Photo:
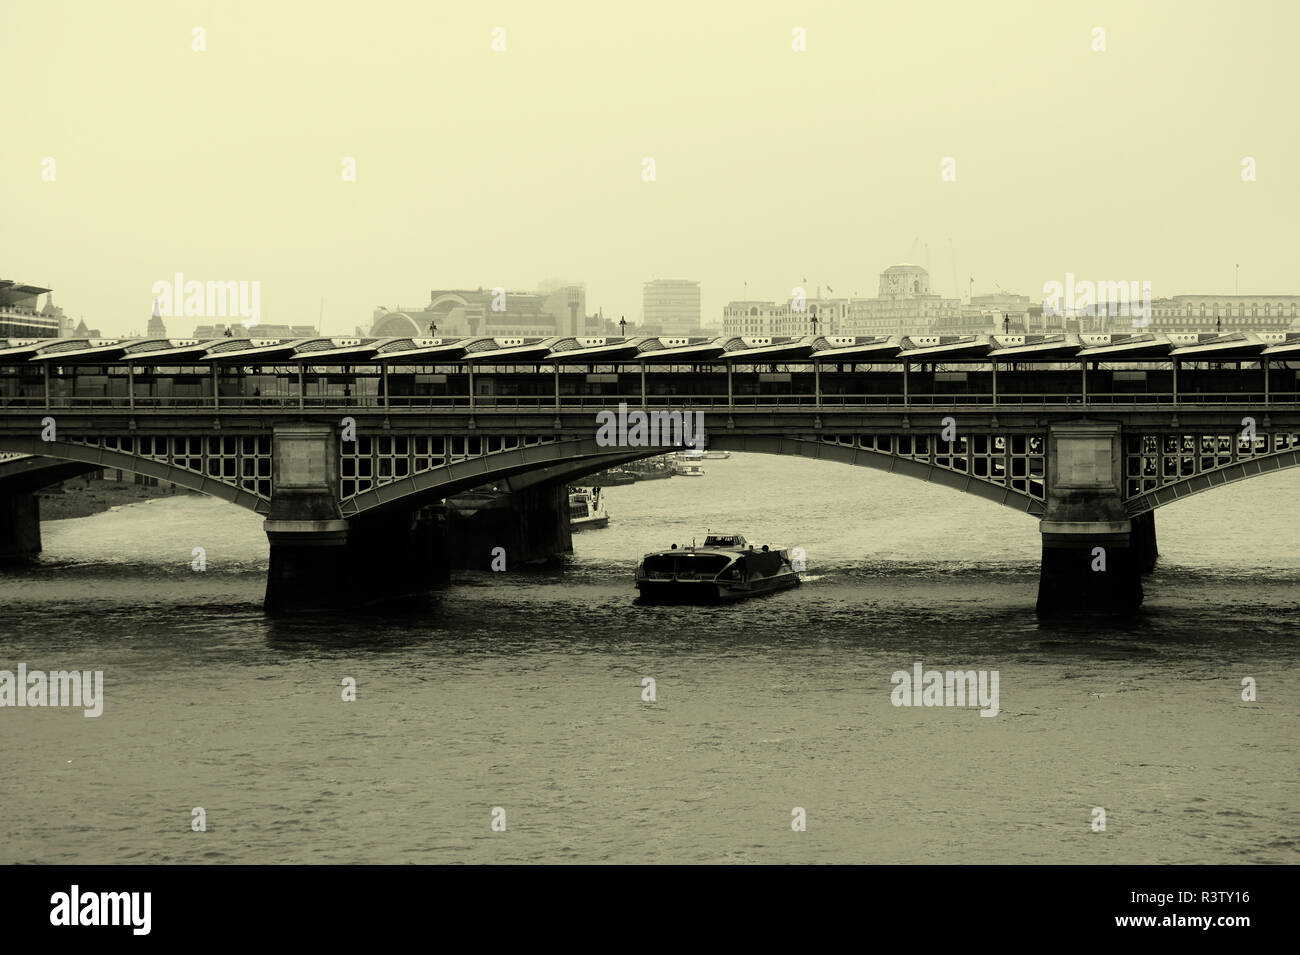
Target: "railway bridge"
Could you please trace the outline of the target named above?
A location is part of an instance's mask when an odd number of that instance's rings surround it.
[[[421,591],[435,580],[445,547],[429,507],[465,490],[492,484],[509,490],[521,540],[541,536],[562,551],[568,544],[566,485],[613,466],[673,449],[675,434],[652,444],[634,427],[613,442],[600,432],[601,415],[699,415],[709,449],[795,455],[907,475],[1013,508],[1038,522],[1043,553],[1037,606],[1041,614],[1136,611],[1156,555],[1154,510],[1173,500],[1300,463],[1300,334],[1236,335],[967,336],[946,338],[654,339],[409,339],[0,341],[0,556],[19,559],[40,551],[36,492],[41,486],[98,468],[122,468],[211,495],[263,515],[271,553],[265,606],[277,612],[350,605]]]

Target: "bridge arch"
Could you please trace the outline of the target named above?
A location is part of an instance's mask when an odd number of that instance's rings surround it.
[[[523,483],[542,483],[528,480],[530,474],[551,471],[554,483],[568,481],[626,462],[669,452],[672,448],[612,449],[597,445],[593,435],[579,438],[570,437],[467,459],[384,483],[350,497],[342,502],[342,512],[347,518],[445,497],[486,484],[522,479]],[[1044,502],[1012,487],[926,461],[883,452],[857,442],[852,446],[814,437],[732,435],[712,433],[708,442],[710,449],[807,457],[901,474],[979,496],[1027,514],[1042,515]]]
[[[1242,481],[1252,477],[1284,470],[1300,466],[1300,448],[1242,461],[1167,484],[1159,488],[1128,499],[1125,506],[1131,516],[1153,511],[1157,508],[1218,487]]]
[[[47,442],[35,437],[0,437],[0,451],[31,455],[84,465],[81,473],[98,468],[116,468],[169,482],[246,508],[260,514],[265,514],[269,507],[269,499],[240,487],[170,463],[100,446],[60,440]],[[48,471],[50,479],[43,486],[74,475],[55,476],[59,470],[51,467]]]

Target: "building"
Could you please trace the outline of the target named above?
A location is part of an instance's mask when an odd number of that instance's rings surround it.
[[[701,325],[700,283],[696,281],[657,279],[643,283],[643,308],[642,323],[646,326],[655,326],[663,330],[663,335],[682,336],[698,335]]]
[[[165,326],[160,313],[160,308],[157,300],[155,300],[152,314],[149,320],[146,332],[146,337],[153,339],[164,339],[168,338]]]
[[[816,298],[805,301],[802,308],[796,309],[793,301],[771,302],[752,300],[731,301],[723,308],[722,335],[752,338],[777,337],[799,338],[815,334],[822,335],[840,334],[847,315],[850,301],[846,299],[829,299]]]
[[[70,321],[64,314],[62,309],[54,305],[51,289],[20,284],[11,280],[0,280],[0,338],[24,339],[66,337],[70,330]],[[47,295],[44,307],[38,307],[39,296]]]
[[[212,324],[196,326],[193,338],[202,341],[226,337],[289,340],[318,337],[318,332],[315,327],[307,325],[281,325],[260,323],[246,328],[241,322],[228,325]]]
[[[1300,314],[1300,295],[1208,295],[1192,294],[1152,300],[1150,324],[1142,330],[1155,333],[1184,332],[1284,332],[1293,329]],[[1132,324],[1133,319],[1111,318],[1112,326]]]
[[[935,334],[957,334],[964,335],[987,334],[1001,334],[1022,335],[1034,331],[1041,331],[1042,317],[1042,307],[1034,305],[1029,296],[1001,292],[972,296],[969,302],[962,306],[956,316],[948,315],[937,321],[931,328]]]
[[[448,337],[523,337],[586,336],[590,330],[605,328],[601,317],[586,315],[585,288],[580,285],[567,285],[544,292],[512,292],[504,289],[432,290],[428,304],[418,308],[398,307],[390,309],[382,306],[374,310],[368,334],[373,337],[429,337],[433,334]]]
[[[878,298],[856,299],[850,301],[846,321],[840,334],[859,336],[882,336],[928,334],[937,328],[962,325],[962,305],[960,299],[950,299],[931,293],[928,271],[920,266],[900,264],[880,272]]]

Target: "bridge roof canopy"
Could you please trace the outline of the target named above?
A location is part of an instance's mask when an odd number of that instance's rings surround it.
[[[33,362],[52,361],[63,363],[80,363],[103,364],[111,363],[126,353],[133,341],[109,341],[57,339],[27,360]]]
[[[988,355],[992,347],[991,336],[979,335],[977,336],[905,336],[902,341],[904,346],[900,356],[904,360],[921,357],[950,360],[973,359],[983,358]]]
[[[811,338],[788,339],[759,342],[746,341],[740,338],[726,340],[725,346],[726,350],[721,357],[728,363],[732,364],[753,361],[798,360],[807,358],[812,355],[815,340]]]
[[[663,347],[656,338],[633,338],[585,339],[567,338],[558,342],[546,358],[547,362],[583,364],[601,361],[619,361],[635,359],[644,351]]]
[[[1167,359],[1173,346],[1169,338],[1164,335],[1148,333],[1134,335],[1126,334],[1113,334],[1091,335],[1080,338],[1082,345],[1077,354],[1080,359],[1120,356],[1125,359]]]
[[[1292,355],[1300,351],[1300,333],[1287,331],[1280,341],[1272,341],[1263,352],[1264,356],[1287,354]]]
[[[723,339],[693,339],[684,344],[668,346],[643,352],[637,359],[644,363],[680,363],[684,364],[710,362],[725,352],[725,345]]]
[[[421,364],[423,360],[433,361],[455,361],[463,354],[470,339],[451,338],[447,339],[437,338],[398,338],[391,339],[379,348],[372,360],[379,362],[393,362],[411,364]]]
[[[0,348],[0,359],[18,360],[37,353],[50,343],[50,339],[40,339],[33,341],[25,341],[19,344],[17,340],[6,340],[5,344]]]
[[[1067,334],[1049,335],[992,336],[992,347],[988,357],[994,361],[1004,358],[1014,358],[1019,361],[1060,361],[1075,357],[1083,345],[1077,335]]]
[[[484,362],[529,363],[543,360],[551,353],[553,346],[562,340],[558,338],[536,339],[505,339],[481,338],[470,341],[466,347],[466,353],[458,360],[465,364]]]
[[[1251,332],[1237,332],[1223,335],[1202,336],[1202,340],[1192,344],[1178,345],[1171,350],[1171,355],[1176,358],[1198,355],[1212,355],[1216,358],[1254,358],[1264,352],[1269,344]]]
[[[225,339],[214,345],[199,359],[204,362],[223,363],[253,364],[290,359],[302,344],[315,340],[313,339],[271,340],[245,339]]]
[[[305,342],[292,354],[293,362],[334,364],[351,363],[369,363],[384,344],[398,339],[391,338],[357,339],[339,339],[323,338]]]
[[[849,363],[855,361],[868,361],[896,358],[902,348],[901,342],[897,337],[887,336],[856,337],[851,343],[849,339],[831,337],[820,339],[827,347],[815,351],[813,356],[820,361],[827,360]]]

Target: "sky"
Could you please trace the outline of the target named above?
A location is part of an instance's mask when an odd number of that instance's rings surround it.
[[[0,277],[53,288],[58,305],[110,336],[145,331],[156,281],[259,281],[263,323],[317,324],[324,335],[352,335],[377,306],[423,306],[433,288],[532,288],[551,277],[586,283],[588,311],[640,321],[642,283],[656,277],[700,280],[704,324],[719,324],[727,300],[788,298],[794,285],[874,296],[880,270],[903,261],[928,267],[933,291],[951,296],[1007,290],[1040,298],[1047,281],[1151,281],[1154,295],[1232,292],[1300,294],[1300,64],[1294,50],[1300,6],[1290,0],[1226,2],[930,2],[506,3],[384,2],[0,0],[0,101],[9,122],[0,143]],[[175,318],[168,332],[188,336],[196,320]],[[355,159],[355,182],[344,179],[344,159]],[[1246,156],[1254,161],[1254,181],[1242,180]]]

